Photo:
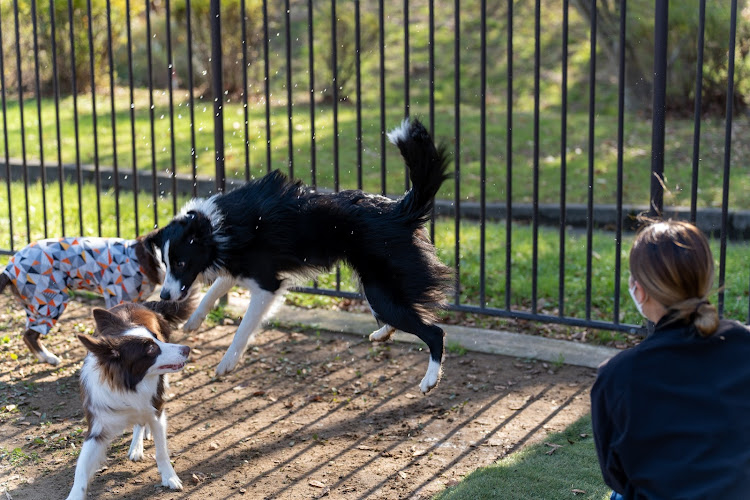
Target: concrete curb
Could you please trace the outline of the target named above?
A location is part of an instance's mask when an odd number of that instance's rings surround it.
[[[441,325],[445,330],[447,342],[456,343],[471,351],[534,359],[555,363],[561,362],[565,364],[594,368],[618,353],[618,349],[502,331],[450,325]],[[273,315],[272,320],[286,327],[295,327],[301,325],[311,328],[366,337],[378,327],[372,315],[320,309],[305,309],[284,305]],[[244,314],[248,301],[231,297],[227,307],[234,313]],[[423,344],[416,336],[397,331],[392,338],[399,342]]]

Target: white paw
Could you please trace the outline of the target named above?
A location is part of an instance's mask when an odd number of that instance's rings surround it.
[[[147,426],[144,432],[144,439],[149,440],[153,440],[153,438],[150,427]]]
[[[390,338],[396,329],[388,325],[384,325],[384,326],[377,330],[371,333],[368,339],[373,342],[386,341]]]
[[[131,446],[128,457],[130,460],[136,462],[142,460],[144,453],[143,446],[141,442],[140,446],[136,446],[136,447]]]
[[[218,376],[222,376],[232,371],[236,366],[239,361],[240,356],[235,354],[234,355],[227,351],[222,359],[218,366],[217,365],[216,374]]]
[[[44,353],[40,353],[40,360],[54,366],[60,365],[61,359],[55,355],[49,352],[42,352]]]
[[[427,371],[425,375],[420,384],[420,389],[423,394],[426,394],[437,385],[441,372],[441,363],[440,363],[431,359],[430,360]]]
[[[173,490],[182,490],[183,488],[182,482],[179,478],[175,472],[172,476],[163,478],[162,482],[162,486],[168,487]]]
[[[190,317],[186,323],[182,327],[183,331],[188,332],[192,332],[198,329],[202,323],[205,318],[205,315],[199,314],[196,310]]]

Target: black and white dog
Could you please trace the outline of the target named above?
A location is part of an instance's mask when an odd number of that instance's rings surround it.
[[[182,485],[170,462],[167,444],[167,425],[164,405],[167,382],[166,374],[179,371],[185,366],[190,350],[188,346],[169,343],[171,328],[186,319],[194,309],[192,294],[182,302],[165,301],[121,304],[109,310],[97,309],[93,311],[98,335],[77,335],[89,352],[80,371],[80,390],[89,429],[77,462],[74,483],[67,500],[85,500],[90,478],[105,459],[109,443],[127,427],[133,426],[133,436],[128,456],[133,462],[143,458],[143,437],[149,429],[154,439],[157,466],[162,478],[162,485],[181,491]]]
[[[228,193],[190,201],[168,225],[149,236],[151,245],[161,250],[167,272],[161,295],[162,300],[184,300],[196,278],[213,284],[183,329],[190,331],[199,326],[216,301],[238,283],[251,291],[250,303],[230,346],[216,370],[217,375],[224,375],[235,368],[260,323],[290,284],[289,278],[312,275],[344,260],[354,269],[374,315],[382,327],[370,335],[371,341],[386,341],[396,329],[414,334],[426,343],[431,353],[427,372],[420,384],[421,392],[426,393],[438,384],[444,350],[444,332],[435,322],[434,309],[442,304],[451,286],[451,270],[439,261],[424,226],[430,215],[434,197],[445,179],[449,159],[444,146],[436,147],[429,133],[418,120],[405,120],[401,126],[388,134],[390,141],[398,146],[409,170],[413,187],[398,201],[353,190],[330,194],[317,193],[275,171]]]

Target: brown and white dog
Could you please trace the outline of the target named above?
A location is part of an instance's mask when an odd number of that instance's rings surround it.
[[[184,321],[196,307],[193,300],[178,303],[165,301],[121,304],[109,310],[95,308],[96,335],[77,335],[89,352],[80,371],[80,390],[88,427],[88,432],[81,449],[76,468],[74,483],[67,499],[84,499],[90,479],[106,458],[106,451],[110,442],[128,427],[133,426],[133,436],[128,456],[133,462],[143,458],[143,438],[148,429],[152,432],[156,454],[156,461],[163,485],[176,490],[182,490],[182,483],[171,465],[167,445],[167,424],[164,410],[165,392],[168,385],[166,374],[178,371],[185,367],[190,350],[188,346],[169,343],[171,328]]]

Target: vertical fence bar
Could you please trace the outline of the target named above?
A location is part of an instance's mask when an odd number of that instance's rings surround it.
[[[589,74],[589,118],[588,141],[588,177],[587,200],[586,257],[586,283],[585,316],[586,320],[591,320],[592,280],[593,233],[593,222],[594,212],[593,199],[595,139],[595,112],[596,62],[597,12],[595,0],[591,0],[591,7],[590,63]]]
[[[150,129],[152,180],[152,195],[154,227],[158,227],[158,199],[159,191],[156,156],[155,133],[155,106],[153,96],[153,69],[152,46],[151,18],[150,14],[151,6],[151,0],[145,0],[146,27],[147,79],[149,102],[149,115]]]
[[[62,149],[60,119],[59,104],[60,99],[59,78],[57,63],[57,51],[55,17],[55,0],[50,0],[49,4],[50,14],[51,48],[51,53],[53,76],[55,119],[57,148],[58,175],[60,203],[61,236],[66,235],[65,226],[64,189],[64,172],[62,158]]]
[[[127,43],[128,60],[129,76],[128,80],[129,86],[131,147],[131,158],[134,211],[134,219],[135,235],[139,236],[139,218],[138,195],[139,186],[137,165],[135,112],[133,67],[132,46],[132,33],[130,9],[130,0],[126,0],[126,21]]]
[[[340,189],[339,166],[339,128],[338,119],[339,85],[338,78],[337,29],[336,0],[332,0],[331,5],[331,28],[332,72],[332,79],[333,101],[332,107],[333,117],[333,151],[334,183],[334,189],[337,193]],[[338,279],[337,281],[337,289],[338,287]]]
[[[44,237],[48,238],[48,225],[46,203],[46,188],[47,184],[46,171],[44,156],[43,129],[42,124],[42,104],[40,79],[38,35],[37,32],[38,25],[36,4],[36,0],[31,0],[31,10],[33,33],[34,59],[35,75],[35,88],[37,104],[37,113],[39,141],[41,185],[43,225],[44,233]]]
[[[111,1],[106,0],[107,24],[107,38],[109,63],[110,101],[110,119],[112,131],[113,173],[114,197],[115,211],[116,236],[120,238],[121,232],[119,194],[119,169],[117,149],[117,121],[115,101],[115,86],[113,48],[111,13]]]
[[[41,112],[42,108],[39,62],[38,53],[39,53],[38,36],[38,22],[37,17],[36,0],[31,0],[31,10],[33,37],[35,78],[35,97],[37,101],[37,111],[40,158],[40,171],[42,183],[42,208],[44,224],[44,236],[47,237],[48,233],[48,228],[46,208],[46,173],[44,157],[42,118]],[[21,85],[20,78],[19,73],[19,85]]]
[[[317,188],[316,155],[316,139],[315,120],[316,98],[315,94],[314,57],[314,15],[313,0],[308,0],[308,46],[309,50],[308,55],[309,79],[310,118],[311,175],[311,184],[313,188]]]
[[[384,10],[384,0],[379,0],[379,61],[380,95],[380,140],[381,162],[381,194],[386,196],[386,151],[385,147],[386,131],[385,88],[385,55],[384,51],[385,47]]]
[[[2,13],[0,8],[0,98],[2,102],[4,155],[6,176],[6,185],[8,209],[9,235],[9,248],[10,252],[14,252],[14,245],[13,214],[11,199],[11,176],[9,152],[8,126],[7,121],[6,87],[5,80],[4,47],[2,29]]]
[[[511,310],[511,285],[512,263],[511,255],[512,243],[512,152],[513,136],[512,132],[513,116],[513,0],[508,0],[507,7],[507,34],[506,55],[507,65],[506,112],[506,222],[505,283],[505,310]]]
[[[265,107],[265,121],[266,143],[266,163],[267,171],[271,172],[271,133],[270,110],[270,89],[269,66],[269,35],[268,24],[269,22],[267,4],[267,0],[263,0],[262,4],[263,18],[264,44],[264,55]]]
[[[622,226],[623,180],[624,119],[625,109],[624,103],[625,87],[625,63],[627,0],[620,0],[620,21],[618,67],[618,114],[617,137],[617,178],[616,211],[615,258],[613,323],[619,324],[620,306],[621,270]]]
[[[486,75],[486,62],[487,48],[486,44],[487,32],[486,20],[487,10],[486,0],[481,0],[480,9],[480,15],[481,19],[480,24],[480,277],[479,284],[480,286],[479,297],[480,308],[485,308],[486,301],[485,292],[486,266],[486,257],[485,253],[486,247],[486,92],[487,88]]]
[[[455,256],[455,285],[454,302],[457,306],[460,302],[460,285],[461,281],[460,272],[460,223],[461,219],[460,176],[461,129],[460,102],[461,95],[460,88],[460,61],[460,0],[454,0],[454,103],[455,108],[454,117],[455,151],[454,163],[455,165],[454,175],[455,235],[454,250]]]
[[[174,93],[175,71],[172,51],[171,16],[171,0],[166,0],[165,4],[166,10],[166,17],[165,21],[166,27],[167,71],[168,103],[169,114],[170,148],[169,167],[171,180],[172,202],[173,215],[177,213],[177,185],[175,155],[174,111]]]
[[[215,176],[217,192],[225,192],[225,170],[223,108],[223,74],[221,38],[220,0],[210,0],[211,31],[211,58],[212,80],[212,90],[214,102],[214,139],[215,161]]]
[[[410,62],[409,53],[410,49],[409,32],[409,0],[403,0],[404,30],[404,117],[410,117]],[[405,164],[404,169],[404,192],[408,191],[410,183],[409,176],[409,169]]]
[[[241,12],[241,34],[242,40],[243,82],[242,101],[243,105],[244,123],[245,153],[245,161],[244,170],[246,183],[250,178],[250,159],[249,120],[248,97],[248,81],[247,34],[246,24],[247,16],[246,4],[245,0],[241,0],[240,6]]]
[[[731,18],[728,57],[727,89],[725,131],[722,200],[719,271],[719,282],[718,309],[719,315],[723,316],[725,300],[725,293],[723,289],[725,283],[728,213],[731,148],[734,92],[735,52],[737,16],[737,0],[731,0]]]
[[[20,45],[20,34],[19,11],[18,0],[14,0],[14,9],[16,53],[16,64],[19,100],[20,137],[22,157],[22,163],[24,187],[27,242],[31,242],[30,216],[28,186],[28,170],[26,148],[24,113],[23,84]]]
[[[197,197],[197,156],[195,132],[194,101],[193,59],[192,50],[192,33],[191,10],[191,0],[186,0],[185,4],[186,8],[186,14],[187,54],[188,91],[189,103],[190,129],[191,151],[192,196]]]
[[[650,183],[651,187],[650,194],[650,216],[661,216],[663,209],[663,186],[665,131],[666,97],[667,45],[668,15],[668,1],[655,0],[654,33],[654,66],[652,136],[652,158]]]
[[[294,162],[293,158],[294,154],[293,143],[293,114],[292,71],[291,44],[291,29],[290,6],[290,0],[285,0],[285,29],[286,41],[285,45],[286,53],[286,76],[287,98],[287,114],[288,136],[288,165],[290,178],[294,178]]]
[[[702,96],[703,63],[704,53],[706,0],[700,0],[699,13],[698,38],[696,72],[694,121],[692,169],[691,194],[690,219],[692,223],[696,223],[697,213],[697,200],[698,180],[700,156],[700,143]]]
[[[362,159],[363,155],[362,148],[362,109],[361,100],[362,96],[361,89],[361,49],[360,0],[354,0],[355,14],[355,62],[356,84],[356,126],[357,130],[356,134],[357,148],[357,189],[363,189],[363,170]]]
[[[429,76],[429,125],[431,134],[436,138],[435,121],[435,84],[434,80],[435,76],[435,67],[434,36],[435,30],[434,7],[434,0],[429,0],[428,4],[429,46],[428,56]],[[433,202],[431,214],[429,231],[431,240],[434,244],[435,238],[435,220],[436,210]]]
[[[309,80],[310,112],[310,131],[311,163],[311,186],[317,190],[317,171],[315,114],[316,107],[314,66],[314,13],[313,0],[308,0],[308,45],[309,49],[308,54]],[[312,283],[314,289],[318,289],[318,282],[315,278]]]
[[[88,27],[87,32],[89,48],[89,64],[91,91],[92,107],[92,119],[93,133],[94,157],[95,180],[97,215],[97,233],[100,237],[102,233],[101,227],[102,225],[101,218],[101,184],[99,159],[97,121],[96,94],[95,65],[94,59],[93,36],[93,20],[91,4],[91,0],[87,0]]]
[[[559,249],[558,308],[558,316],[563,318],[565,305],[565,263],[566,241],[566,207],[567,203],[566,196],[567,168],[567,123],[568,101],[568,54],[569,32],[569,0],[564,0],[562,8],[563,20],[562,24],[561,85],[561,114],[560,169],[560,216],[559,239]]]
[[[536,0],[535,5],[534,37],[535,41],[534,56],[534,85],[533,94],[534,98],[533,111],[533,170],[532,193],[532,257],[531,310],[532,314],[537,314],[537,296],[538,264],[539,196],[539,133],[540,111],[540,90],[541,40],[541,0]]]
[[[79,225],[80,235],[84,235],[82,196],[82,174],[80,154],[79,120],[78,117],[77,92],[76,69],[75,44],[74,29],[73,4],[73,0],[68,0],[69,41],[71,48],[71,89],[73,105],[73,111],[75,142],[75,150],[76,166],[78,189],[78,205]]]
[[[333,145],[334,191],[338,192],[340,188],[339,165],[339,135],[338,112],[339,97],[338,66],[337,47],[338,49],[337,31],[336,0],[332,0],[331,7],[332,59],[333,103],[332,107],[333,115]],[[341,270],[340,265],[336,264],[336,282],[335,289],[340,292],[341,282]]]

